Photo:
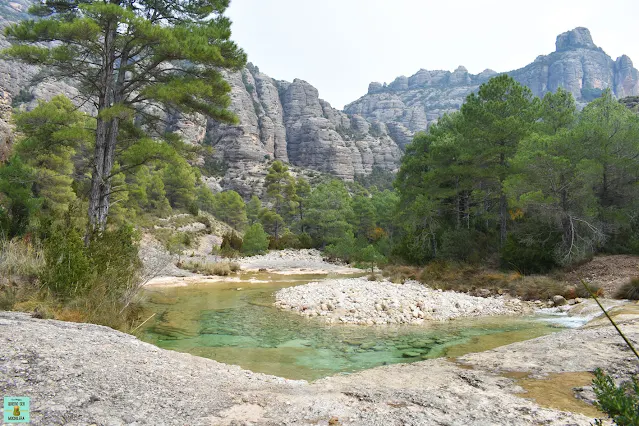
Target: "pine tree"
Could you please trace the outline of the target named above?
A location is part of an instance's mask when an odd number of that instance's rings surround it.
[[[179,110],[189,113],[199,112],[220,121],[235,122],[237,118],[226,109],[230,101],[227,95],[231,87],[223,80],[222,69],[239,70],[246,62],[245,54],[230,39],[230,20],[223,15],[229,4],[229,0],[210,0],[177,2],[164,0],[112,1],[101,2],[45,0],[31,7],[30,11],[37,19],[24,21],[8,26],[4,32],[14,45],[4,51],[5,55],[43,68],[53,79],[74,79],[83,98],[92,103],[98,112],[95,134],[95,145],[88,211],[90,230],[104,230],[109,209],[112,173],[121,128],[133,122],[134,116],[148,126],[157,125],[162,117],[154,116],[152,105],[160,106],[167,112]]]
[[[305,221],[308,232],[313,238],[317,245],[323,246],[335,243],[342,239],[348,234],[352,235],[352,223],[354,215],[350,196],[343,182],[338,180],[331,180],[330,182],[318,185],[313,191],[309,198],[306,218]]]
[[[39,207],[41,200],[33,197],[32,189],[33,185],[36,180],[35,171],[22,162],[19,157],[14,156],[8,161],[0,166],[0,236],[9,238],[26,232],[34,215]]]
[[[311,191],[310,185],[307,180],[300,176],[296,181],[295,186],[295,195],[294,200],[297,206],[297,212],[299,217],[299,221],[301,232],[305,232],[304,221],[304,216],[306,212],[306,208]]]
[[[31,111],[16,113],[15,118],[17,130],[25,137],[16,144],[15,151],[29,166],[34,168],[36,175],[36,179],[33,187],[35,196],[43,199],[43,212],[59,217],[66,213],[70,205],[77,198],[72,186],[76,172],[73,158],[82,147],[88,145],[91,138],[89,127],[92,120],[77,110],[68,98],[58,95],[48,102],[40,101],[37,107]]]
[[[249,201],[246,205],[246,210],[247,218],[249,225],[253,225],[255,223],[259,220],[259,215],[262,208],[262,204],[257,196],[253,195]]]
[[[253,255],[263,253],[269,248],[269,239],[261,224],[258,222],[250,226],[245,233],[241,251],[246,254]]]
[[[295,196],[296,190],[295,180],[290,174],[288,167],[277,159],[271,166],[265,179],[265,183],[267,196],[273,205],[273,209],[278,215],[287,220],[291,218],[291,214],[296,208]]]
[[[523,86],[507,75],[500,75],[481,85],[478,93],[469,95],[461,109],[465,124],[464,135],[467,142],[466,150],[474,159],[474,167],[484,172],[484,184],[494,193],[498,206],[499,228],[500,243],[502,247],[506,240],[509,216],[507,195],[504,190],[504,184],[510,173],[510,161],[514,157],[519,142],[531,132],[538,117],[538,98],[535,98],[529,88]]]
[[[244,228],[247,222],[246,205],[243,199],[237,192],[230,190],[214,194],[214,209],[212,212],[217,218],[227,223],[236,229],[240,230]]]

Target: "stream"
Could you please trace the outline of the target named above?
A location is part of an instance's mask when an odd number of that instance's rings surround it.
[[[386,326],[370,327],[346,325],[330,325],[273,308],[274,294],[280,288],[298,285],[331,277],[331,275],[283,275],[272,273],[242,273],[219,282],[170,287],[152,287],[145,289],[145,307],[156,314],[141,331],[139,338],[163,348],[192,354],[239,366],[249,370],[294,379],[314,380],[339,373],[348,373],[382,365],[411,362],[440,357],[454,357],[548,334],[561,329],[557,326],[536,316],[524,317],[494,317],[457,320],[422,326]]]

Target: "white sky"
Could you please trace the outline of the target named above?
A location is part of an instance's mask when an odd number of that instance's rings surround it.
[[[637,29],[639,18],[639,0],[457,0],[453,1],[439,0],[232,0],[227,14],[233,21],[233,39],[247,52],[249,60],[272,78],[291,81],[295,78],[304,79],[319,89],[320,96],[339,109],[365,94],[370,81],[390,82],[400,75],[410,76],[421,68],[452,70],[463,64],[473,75],[489,68],[499,71],[507,71],[525,66],[539,55],[554,52],[556,35],[579,26],[589,27],[595,43],[615,59],[622,54],[627,54],[639,64],[639,43]]]

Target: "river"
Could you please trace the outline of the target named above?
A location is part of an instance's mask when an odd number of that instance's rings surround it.
[[[218,282],[191,284],[187,286],[150,287],[145,290],[145,307],[156,314],[145,326],[139,337],[162,348],[185,352],[230,364],[235,364],[250,370],[293,379],[315,380],[326,376],[357,371],[383,365],[419,361],[423,359],[458,356],[544,335],[559,330],[557,326],[536,317],[497,317],[466,319],[432,324],[427,326],[382,326],[372,327],[325,324],[273,308],[274,294],[278,289],[331,277],[326,275],[284,275],[272,273],[243,273]]]

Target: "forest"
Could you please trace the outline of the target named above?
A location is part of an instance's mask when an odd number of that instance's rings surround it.
[[[225,234],[218,254],[227,257],[258,254],[270,249],[318,248],[331,258],[359,265],[424,265],[433,260],[492,266],[525,274],[537,273],[584,261],[597,253],[639,253],[639,117],[606,91],[580,111],[571,95],[562,89],[538,99],[508,76],[499,76],[482,86],[477,94],[470,94],[460,111],[443,117],[427,131],[417,135],[407,150],[391,188],[392,174],[379,170],[348,183],[325,175],[314,186],[279,161],[272,161],[264,180],[264,195],[246,200],[232,190],[214,193],[201,180],[207,168],[198,166],[198,158],[212,159],[210,147],[188,145],[175,136],[159,142],[151,137],[136,138],[139,128],[124,129],[132,143],[123,143],[115,157],[108,225],[104,232],[91,235],[91,244],[85,243],[91,156],[94,146],[95,118],[77,110],[70,100],[60,95],[30,111],[16,111],[14,118],[19,138],[8,161],[0,166],[0,222],[5,247],[23,240],[40,250],[46,267],[39,278],[54,298],[65,300],[94,291],[113,292],[116,300],[131,290],[139,267],[137,250],[140,233],[151,232],[158,220],[183,212],[206,224],[213,218],[226,223],[234,230]],[[168,249],[178,253],[192,243],[179,233],[163,239]],[[107,251],[113,259],[103,262]]]
[[[223,161],[210,146],[186,143],[170,124],[178,113],[199,113],[221,123],[238,123],[230,109],[229,86],[220,70],[237,71],[246,64],[246,55],[230,38],[230,21],[223,15],[229,2],[183,7],[170,3],[161,8],[149,3],[136,7],[90,3],[69,7],[51,1],[31,7],[30,13],[39,18],[9,25],[4,31],[12,45],[2,52],[4,57],[45,68],[50,79],[75,78],[79,95],[94,110],[85,112],[63,95],[14,111],[15,139],[11,154],[0,166],[0,215],[4,276],[32,276],[33,287],[4,290],[4,305],[11,306],[33,294],[56,301],[61,309],[78,300],[88,306],[80,311],[98,313],[95,300],[107,300],[136,316],[131,297],[140,281],[139,240],[151,233],[172,253],[179,255],[196,242],[186,233],[157,231],[160,221],[184,215],[212,230],[214,220],[228,225],[216,254],[226,257],[260,254],[270,249],[318,248],[329,258],[372,269],[377,265],[423,265],[436,261],[488,266],[527,275],[582,262],[597,253],[639,253],[639,116],[605,89],[587,105],[577,105],[569,92],[560,89],[539,99],[508,75],[497,75],[467,97],[459,112],[443,116],[409,144],[397,173],[377,169],[348,183],[325,174],[311,182],[281,161],[269,161],[262,189],[246,199],[232,190],[213,192],[204,178],[224,169]],[[21,253],[31,261],[19,261]]]

